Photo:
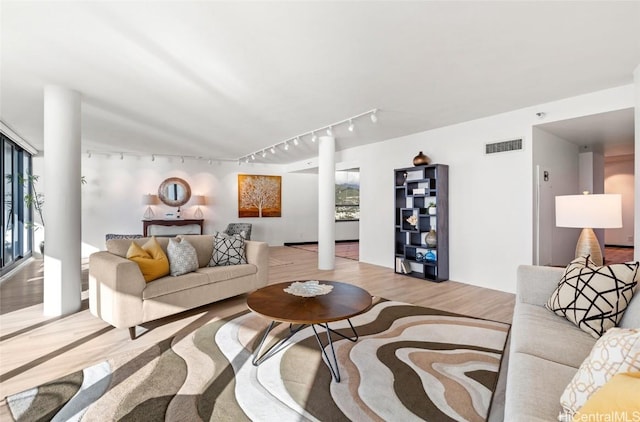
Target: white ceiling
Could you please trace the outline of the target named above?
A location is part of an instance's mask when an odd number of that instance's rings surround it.
[[[640,2],[414,2],[386,1],[322,2],[229,2],[185,1],[163,2],[38,2],[1,0],[0,119],[40,149],[43,144],[43,85],[56,83],[83,93],[82,128],[84,149],[237,158],[289,138],[377,107],[380,111],[377,125],[367,118],[357,119],[355,133],[349,133],[344,125],[335,129],[338,149],[379,141],[558,99],[631,83],[633,69],[640,64]],[[269,162],[292,162],[318,154],[307,136],[299,147],[268,156]]]
[[[635,128],[634,121],[634,109],[625,109],[543,124],[536,126],[542,129],[579,146],[582,151],[591,151],[600,152],[607,156],[628,155],[634,153]]]

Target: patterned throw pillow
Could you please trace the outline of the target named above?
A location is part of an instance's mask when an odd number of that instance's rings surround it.
[[[627,263],[598,267],[586,257],[580,257],[570,263],[560,281],[556,289],[551,296],[545,306],[556,314],[564,317],[584,331],[597,338],[604,334],[607,330],[617,325],[633,295],[639,263]]]
[[[616,374],[626,372],[640,372],[640,329],[634,329],[612,328],[605,333],[596,343],[561,396],[560,402],[565,412],[572,415],[584,405],[592,394],[605,384]]]
[[[131,243],[126,255],[127,258],[137,263],[146,282],[149,282],[169,274],[169,263],[167,257],[154,236],[142,246],[138,245],[135,241]]]
[[[171,238],[169,242],[167,249],[170,267],[170,272],[172,276],[177,276],[192,272],[198,269],[198,261],[196,249],[187,240],[180,238]]]
[[[212,257],[209,263],[209,266],[224,266],[242,264],[247,264],[244,239],[240,234],[231,235],[231,236],[219,232],[214,235],[214,247]]]

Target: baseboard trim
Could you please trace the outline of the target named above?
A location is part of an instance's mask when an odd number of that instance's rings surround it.
[[[318,244],[318,242],[316,241],[310,241],[308,242],[286,242],[285,241],[284,246],[292,246],[311,245]],[[352,240],[336,240],[335,243],[350,243],[359,242],[359,239],[356,239]]]

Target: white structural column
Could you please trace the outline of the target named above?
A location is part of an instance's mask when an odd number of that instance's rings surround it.
[[[635,96],[635,149],[634,170],[635,174],[634,178],[635,182],[634,190],[635,196],[634,200],[635,204],[634,209],[634,218],[635,222],[634,229],[634,260],[640,260],[640,178],[640,96],[640,64],[635,69],[634,74]]]
[[[44,314],[52,316],[68,314],[80,310],[81,304],[81,144],[80,93],[58,86],[46,86],[44,92],[44,165],[43,182],[47,201],[43,208],[45,223],[44,290]]]
[[[321,270],[329,270],[334,269],[335,259],[335,138],[331,136],[321,136],[319,139],[318,192],[319,190],[318,213],[319,218],[318,225],[318,268]]]

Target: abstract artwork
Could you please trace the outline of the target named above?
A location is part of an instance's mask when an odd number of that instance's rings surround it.
[[[254,217],[281,217],[281,176],[248,175],[238,174],[238,215],[241,218]]]

